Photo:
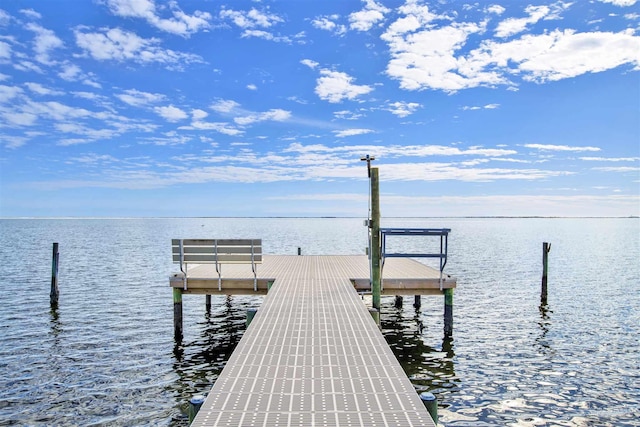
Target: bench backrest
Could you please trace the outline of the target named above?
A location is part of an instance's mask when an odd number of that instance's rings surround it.
[[[250,264],[262,263],[262,243],[261,239],[172,239],[172,254],[174,263],[211,264],[227,264],[231,263]]]

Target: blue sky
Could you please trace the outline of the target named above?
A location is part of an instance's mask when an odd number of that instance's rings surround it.
[[[359,158],[370,153],[380,171],[382,216],[555,215],[578,216],[640,215],[640,4],[637,0],[444,2],[426,1],[161,1],[145,0],[48,1],[6,0],[0,6],[0,216],[366,216],[368,191],[366,165]]]

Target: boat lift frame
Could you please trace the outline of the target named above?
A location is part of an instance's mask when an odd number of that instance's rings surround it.
[[[384,267],[385,258],[403,257],[408,258],[439,258],[439,265],[440,277],[439,282],[441,292],[443,288],[443,270],[447,263],[448,247],[448,235],[451,229],[445,228],[440,229],[432,228],[380,228],[381,242],[381,256],[382,260],[381,271]],[[386,244],[387,236],[440,236],[440,253],[391,253],[387,251]]]

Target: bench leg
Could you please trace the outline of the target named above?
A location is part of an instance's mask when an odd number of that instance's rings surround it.
[[[173,288],[174,315],[174,339],[177,341],[181,341],[183,336],[183,318],[182,301],[182,289],[178,288]]]

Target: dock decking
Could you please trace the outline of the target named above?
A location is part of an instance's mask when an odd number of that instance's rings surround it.
[[[254,291],[254,280],[250,265],[242,264],[230,264],[222,266],[222,288],[218,291],[218,275],[213,264],[204,264],[189,268],[187,276],[187,289],[182,292],[185,294],[226,294],[235,295],[246,294],[251,295],[266,294],[272,283],[295,269],[301,259],[309,259],[327,266],[336,265],[343,277],[349,279],[358,292],[370,291],[370,282],[369,261],[366,255],[308,256],[264,255],[262,264],[257,267],[258,292]],[[440,274],[437,269],[431,268],[409,258],[389,258],[384,262],[382,295],[419,295],[442,294],[440,287]],[[171,279],[171,286],[178,288],[184,286],[182,273],[175,273]],[[442,289],[456,288],[456,280],[445,274],[442,283]]]
[[[258,270],[260,291],[265,292],[269,283],[274,283],[252,322],[215,383],[191,426],[205,426],[434,426],[432,419],[355,289],[370,280],[367,256],[266,256]],[[384,289],[391,294],[421,294],[427,291],[440,293],[440,272],[408,259],[387,260],[384,270]],[[186,293],[216,294],[218,287],[217,273],[211,274],[210,265],[189,269]],[[241,266],[224,266],[223,294],[232,289],[241,289],[247,276]],[[445,276],[444,287],[455,288],[455,280]],[[174,276],[170,284],[175,287],[182,286],[182,278]],[[247,292],[254,294],[252,277]]]

